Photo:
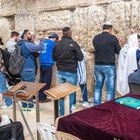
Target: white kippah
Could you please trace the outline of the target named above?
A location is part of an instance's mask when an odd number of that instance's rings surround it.
[[[102,25],[108,25],[112,26],[112,23],[109,21],[106,22]]]

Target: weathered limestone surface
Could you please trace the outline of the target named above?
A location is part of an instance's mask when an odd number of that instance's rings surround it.
[[[108,20],[112,22],[114,26],[114,33],[119,37],[123,37],[127,38],[128,35],[133,32],[140,32],[140,0],[27,0],[0,0],[0,36],[6,41],[8,38],[11,30],[15,30],[20,31],[25,29],[29,29],[37,33],[40,31],[45,30],[49,32],[55,32],[60,33],[62,28],[65,26],[70,26],[73,30],[73,37],[81,46],[87,53],[86,57],[87,63],[86,61],[87,67],[87,77],[88,89],[91,94],[93,91],[94,80],[93,76],[94,62],[94,56],[92,44],[92,40],[93,36],[101,31],[102,23]]]

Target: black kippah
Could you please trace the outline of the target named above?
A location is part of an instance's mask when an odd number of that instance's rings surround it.
[[[70,30],[70,27],[64,27],[63,30],[63,32],[66,32]]]

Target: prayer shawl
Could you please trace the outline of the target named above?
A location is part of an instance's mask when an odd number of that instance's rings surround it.
[[[128,43],[121,49],[118,60],[117,75],[117,90],[122,96],[128,94],[130,90],[129,89],[128,80],[128,76],[138,68],[137,66],[136,53],[136,52],[138,48],[138,41],[137,34],[132,34],[134,35],[129,36]]]
[[[78,84],[85,84],[86,82],[86,71],[85,58],[85,52],[82,50],[81,50],[84,56],[84,57],[82,61],[78,61],[77,76],[78,74]]]

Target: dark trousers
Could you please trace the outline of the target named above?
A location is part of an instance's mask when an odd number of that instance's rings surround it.
[[[11,122],[13,123],[0,127],[0,140],[9,140],[13,138],[15,138],[17,140],[25,140],[23,132],[23,127],[21,123],[19,122]]]
[[[39,100],[42,101],[46,99],[47,95],[43,93],[45,92],[44,91],[50,88],[52,79],[52,66],[42,65],[40,67],[40,83],[46,83],[46,86],[40,90],[39,95]]]

